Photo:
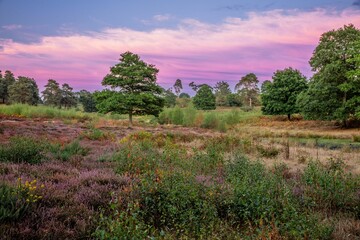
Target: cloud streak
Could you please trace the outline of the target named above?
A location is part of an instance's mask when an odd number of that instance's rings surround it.
[[[109,28],[99,32],[91,32],[81,35],[76,34],[64,36],[57,36],[43,37],[40,43],[32,44],[17,43],[10,40],[0,42],[3,49],[0,55],[0,61],[5,69],[10,69],[17,75],[24,75],[33,77],[38,80],[40,86],[45,85],[48,78],[52,78],[62,82],[68,82],[77,89],[86,89],[93,90],[101,88],[101,80],[108,72],[110,67],[116,63],[120,54],[126,51],[131,51],[140,55],[144,60],[157,66],[160,70],[158,80],[163,86],[168,87],[178,78],[182,79],[185,83],[193,82],[214,84],[222,79],[228,81],[233,85],[244,75],[250,72],[254,72],[263,80],[269,79],[275,70],[290,66],[300,69],[305,75],[310,75],[310,68],[308,62],[322,32],[341,27],[345,24],[353,23],[359,27],[360,21],[360,11],[350,9],[342,12],[330,12],[320,9],[310,12],[276,10],[259,13],[250,13],[246,19],[236,18],[228,18],[218,24],[210,24],[191,19],[183,20],[176,28],[170,29],[160,28],[149,31],[140,31],[124,28]]]

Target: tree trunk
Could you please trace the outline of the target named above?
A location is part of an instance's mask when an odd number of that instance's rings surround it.
[[[288,119],[290,122],[291,118],[291,114],[287,114]]]
[[[132,112],[129,112],[129,127],[132,127],[133,125],[132,116]]]
[[[251,109],[252,106],[252,100],[250,96],[249,101],[249,105]]]

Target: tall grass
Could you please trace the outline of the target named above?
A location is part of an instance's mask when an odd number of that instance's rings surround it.
[[[54,107],[39,105],[41,106],[34,106],[23,104],[13,104],[11,105],[0,105],[0,114],[6,115],[23,117],[30,118],[47,118],[54,119],[52,118],[67,119],[93,119],[97,114],[93,114],[81,112],[74,109],[61,109]]]
[[[257,109],[253,111],[243,111],[240,109],[222,109],[211,111],[206,111],[196,110],[193,106],[189,106],[186,108],[180,108],[178,107],[165,109],[159,116],[159,124],[172,124],[185,126],[190,127],[198,127],[212,129],[214,129],[225,132],[229,127],[242,122],[252,121],[259,116],[261,116],[261,112]]]

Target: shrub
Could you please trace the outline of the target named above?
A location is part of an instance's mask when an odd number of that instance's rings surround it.
[[[24,162],[32,164],[40,163],[44,158],[45,145],[43,142],[36,140],[32,138],[22,137],[11,137],[9,143],[5,145],[0,146],[0,161],[20,163]]]
[[[81,135],[81,137],[88,138],[86,139],[93,140],[104,140],[112,138],[111,134],[103,132],[102,130],[95,128],[91,128],[90,130],[84,131]]]
[[[86,156],[90,149],[84,148],[80,145],[79,140],[75,140],[63,146],[62,146],[59,144],[53,144],[49,146],[49,150],[53,155],[54,158],[58,160],[67,161],[73,156],[78,155],[82,156]]]
[[[276,148],[272,146],[264,147],[260,145],[257,145],[257,149],[260,155],[260,156],[268,158],[272,158],[276,157],[279,153],[279,150]]]
[[[353,135],[353,142],[360,142],[360,135]]]
[[[42,196],[38,194],[37,185],[36,180],[29,182],[22,183],[21,178],[19,178],[18,182],[16,187],[12,187],[5,184],[0,184],[0,222],[5,221],[11,221],[20,219],[27,211],[32,205],[42,198]],[[44,185],[41,185],[40,188],[44,188]]]
[[[359,214],[360,210],[358,190],[359,182],[355,177],[350,174],[345,172],[343,168],[343,161],[331,159],[327,165],[323,165],[319,162],[310,161],[302,176],[303,192],[303,196],[304,204],[309,207],[319,209],[323,209],[331,211],[335,210],[355,212]]]

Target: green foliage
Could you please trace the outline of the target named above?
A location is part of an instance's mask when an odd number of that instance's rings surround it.
[[[165,107],[174,107],[176,105],[176,101],[177,97],[176,96],[172,91],[173,90],[169,89],[163,92],[164,96],[165,103]]]
[[[57,80],[49,79],[47,85],[46,83],[45,88],[43,92],[42,91],[43,101],[44,105],[55,106],[60,107],[62,95],[61,97],[61,90],[58,83],[55,81]]]
[[[92,114],[85,113],[72,109],[68,109],[64,110],[56,108],[45,106],[30,106],[26,104],[14,104],[10,105],[0,105],[0,113],[3,114],[12,116],[13,115],[30,118],[42,118],[73,119],[77,119],[82,121],[84,120],[95,119],[99,116]]]
[[[359,110],[360,102],[360,83],[358,75],[360,62],[359,57],[360,46],[359,41],[360,35],[360,31],[350,24],[339,29],[330,31],[322,34],[319,44],[316,48],[310,62],[312,69],[315,73],[310,85],[308,91],[302,94],[298,101],[302,113],[304,113],[305,118],[311,119],[334,120],[341,120],[346,127],[346,121],[351,117],[356,115]]]
[[[184,92],[180,94],[179,97],[180,98],[190,98],[190,95],[188,93],[184,93]]]
[[[17,220],[22,217],[25,213],[28,207],[28,204],[20,199],[19,200],[19,196],[15,193],[17,193],[16,189],[7,185],[1,183],[0,188],[0,222],[12,221]]]
[[[99,129],[95,128],[90,128],[89,130],[85,131],[81,134],[81,138],[82,137],[92,140],[104,140],[112,138],[111,134],[105,132]]]
[[[305,170],[302,178],[303,188],[303,198],[305,206],[317,209],[325,209],[329,211],[347,211],[358,215],[359,218],[360,210],[359,197],[357,193],[359,181],[360,180],[350,174],[344,172],[344,162],[338,159],[330,159],[328,164],[324,165],[318,162],[311,161]]]
[[[216,98],[214,94],[212,92],[212,88],[209,86],[205,84],[200,87],[193,99],[193,103],[195,108],[197,109],[204,110],[212,110],[216,109]]]
[[[39,94],[39,90],[35,80],[27,77],[23,77],[19,76],[17,80],[12,84],[8,87],[9,101],[12,103],[19,103],[32,105],[36,105],[39,103],[40,99]]]
[[[93,94],[85,90],[81,90],[81,91],[77,93],[78,97],[79,97],[79,101],[82,105],[84,110],[84,112],[97,112],[96,103]]]
[[[71,159],[71,157],[78,155],[82,156],[86,156],[90,150],[81,146],[78,140],[75,140],[65,145],[56,144],[52,144],[48,146],[48,150],[52,153],[54,158],[58,160],[65,161],[67,161]]]
[[[284,114],[288,115],[289,120],[291,115],[291,114],[298,113],[299,111],[296,105],[297,96],[303,91],[307,89],[306,77],[301,74],[298,70],[290,68],[285,68],[287,69],[275,71],[272,83],[266,83],[266,87],[263,87],[263,91],[261,96],[262,104],[262,111],[264,114],[275,115],[279,115]]]
[[[259,81],[257,77],[254,73],[250,73],[240,79],[238,83],[237,83],[235,87],[235,91],[237,91],[242,103],[242,105],[252,107],[258,105],[259,105],[259,98],[258,100],[259,93],[259,89],[257,85],[258,85]]]
[[[44,158],[45,145],[43,142],[36,140],[32,138],[22,137],[11,137],[8,144],[2,145],[0,147],[0,161],[7,162],[23,163],[23,162],[32,164],[36,164],[41,162]]]
[[[15,82],[15,78],[12,72],[8,70],[6,70],[4,75],[3,77],[0,70],[0,98],[2,101],[2,103],[8,103],[9,101],[9,87]]]
[[[66,109],[77,106],[77,100],[75,96],[75,93],[73,92],[73,88],[68,85],[66,83],[62,85],[61,91],[61,95],[60,106],[65,107]]]
[[[224,81],[220,81],[222,82],[217,82],[214,88],[216,100],[216,105],[219,106],[229,106],[228,98],[231,93],[231,91],[228,83]]]
[[[264,147],[260,145],[257,145],[257,149],[260,155],[260,156],[268,158],[273,158],[277,156],[278,156],[279,152],[280,151],[276,148],[272,146]]]
[[[129,120],[132,125],[132,116],[148,114],[157,116],[161,112],[164,105],[164,99],[160,95],[162,92],[162,88],[156,84],[156,76],[159,70],[141,60],[139,56],[130,52],[126,52],[121,55],[120,62],[111,68],[109,74],[105,76],[102,82],[102,86],[110,86],[112,90],[105,90],[101,92],[95,92],[94,96],[96,100],[98,110],[103,113],[113,112],[123,114],[129,114]]]
[[[175,82],[173,87],[174,87],[175,92],[178,97],[180,93],[183,88],[182,85],[182,81],[179,79],[178,78]]]
[[[242,105],[242,101],[240,95],[238,94],[232,93],[228,95],[227,96],[227,102],[228,106],[233,107],[240,107]]]

